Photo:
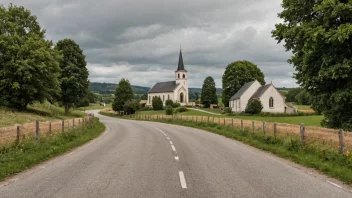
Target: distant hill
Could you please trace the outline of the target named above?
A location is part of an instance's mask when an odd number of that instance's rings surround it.
[[[117,84],[111,83],[105,83],[91,82],[90,85],[90,90],[97,93],[106,94],[112,94],[114,93],[117,86]],[[149,87],[144,87],[140,86],[132,85],[133,90],[135,94],[143,94],[147,93],[150,89]],[[198,92],[199,96],[201,92],[201,88],[189,88],[190,95]],[[222,94],[222,90],[221,88],[217,88],[217,94],[220,95]]]

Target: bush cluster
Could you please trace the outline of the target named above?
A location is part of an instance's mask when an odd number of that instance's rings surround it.
[[[165,107],[166,111],[166,115],[173,115],[174,111],[172,107],[173,106],[167,106]]]

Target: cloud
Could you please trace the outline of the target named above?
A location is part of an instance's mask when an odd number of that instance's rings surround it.
[[[68,38],[74,39],[80,46],[86,54],[91,81],[116,83],[122,78],[128,78],[132,84],[144,86],[151,86],[156,82],[173,80],[177,64],[180,45],[182,46],[185,66],[189,73],[190,87],[201,87],[203,80],[208,76],[212,76],[215,80],[217,87],[221,87],[221,78],[227,64],[237,60],[248,60],[257,64],[264,73],[268,82],[272,81],[278,87],[296,87],[296,81],[292,78],[294,68],[286,62],[291,55],[271,37],[271,32],[279,21],[277,15],[281,10],[281,0],[194,0],[190,1],[184,0],[173,1],[157,0],[131,0],[127,1],[119,0],[72,0],[11,0],[14,5],[22,5],[31,10],[33,14],[37,16],[42,28],[47,30],[46,37],[55,42],[61,39]],[[11,2],[9,0],[5,0],[5,6]]]

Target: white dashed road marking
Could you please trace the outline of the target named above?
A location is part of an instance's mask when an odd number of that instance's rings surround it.
[[[187,188],[187,186],[183,171],[179,171],[179,175],[180,179],[181,187],[185,189]]]
[[[163,134],[164,134],[164,135],[169,142],[173,151],[175,155],[174,157],[177,162],[179,162],[179,157],[177,156],[177,152],[175,147],[173,143],[170,139],[165,132],[157,128],[155,128],[159,131]],[[187,186],[185,178],[183,171],[179,171],[179,175],[181,186],[184,190],[185,188],[186,190]]]

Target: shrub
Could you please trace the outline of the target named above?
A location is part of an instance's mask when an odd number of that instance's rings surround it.
[[[177,109],[177,112],[185,112],[189,110],[185,107],[181,107]]]
[[[166,106],[173,106],[173,104],[174,104],[172,100],[166,100],[165,105]]]
[[[232,108],[228,107],[226,109],[225,107],[225,112],[229,114],[233,113],[232,112]]]
[[[246,108],[245,111],[245,112],[254,115],[252,114],[257,114],[261,113],[261,112],[263,108],[261,101],[256,99],[251,99],[248,103]]]
[[[163,103],[160,97],[153,97],[152,103],[153,109],[154,110],[162,110],[163,108]]]
[[[172,108],[177,108],[181,106],[180,103],[173,103],[172,106]]]
[[[135,100],[130,100],[126,102],[125,103],[123,106],[123,110],[129,114],[134,114],[140,107],[139,103]]]
[[[165,110],[166,108],[166,115],[173,115],[173,108],[170,106],[166,106]]]

